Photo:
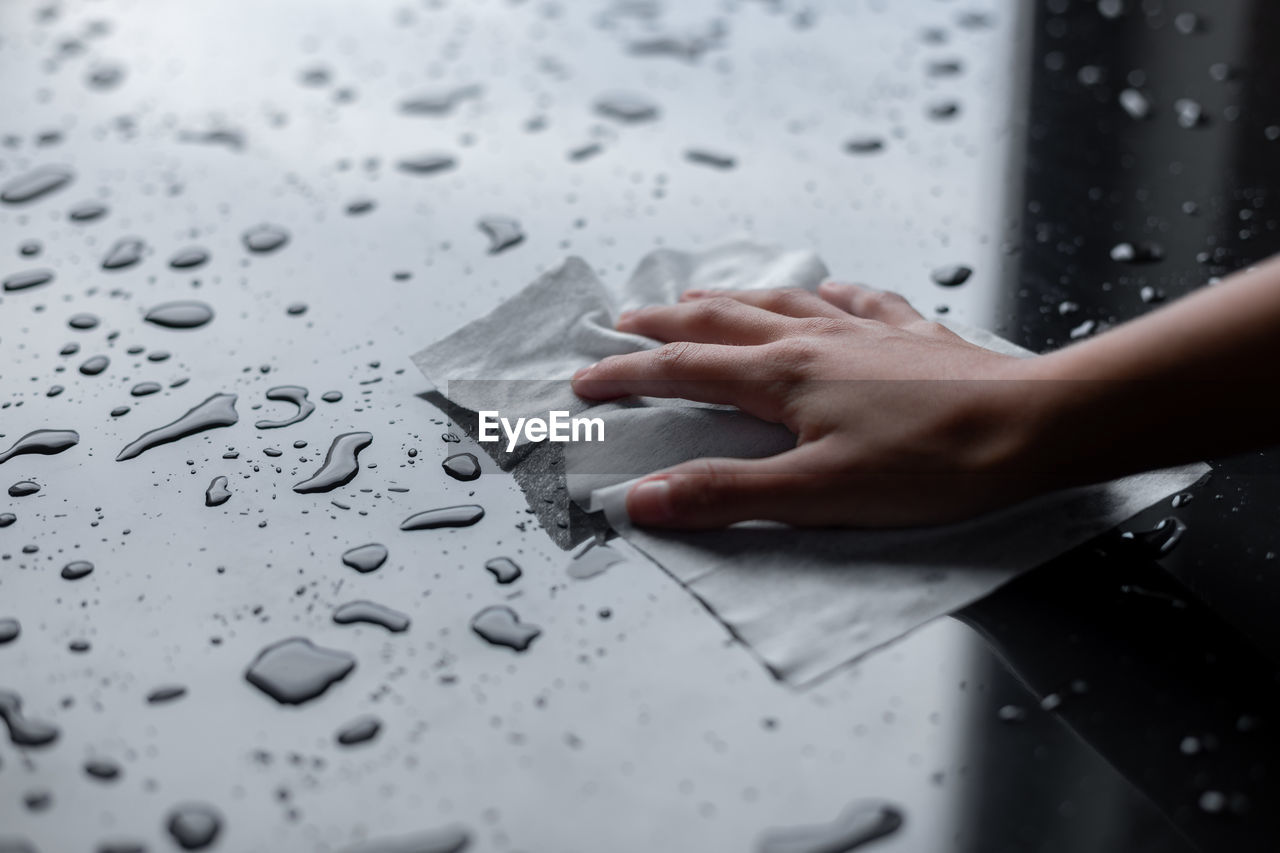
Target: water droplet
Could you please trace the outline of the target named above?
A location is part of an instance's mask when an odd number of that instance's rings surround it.
[[[931,119],[938,120],[947,120],[956,117],[960,111],[960,104],[954,101],[942,101],[930,105],[927,110],[927,114]]]
[[[400,102],[400,112],[411,115],[441,116],[449,114],[458,104],[468,99],[479,97],[483,89],[476,85],[468,85],[446,90],[424,93],[408,98]]]
[[[1130,264],[1141,264],[1154,263],[1162,260],[1164,256],[1164,250],[1160,244],[1149,241],[1142,241],[1137,243],[1125,242],[1114,245],[1110,251],[1110,256],[1113,261]]]
[[[760,853],[847,853],[870,842],[894,833],[904,823],[900,809],[888,802],[873,800],[855,801],[843,810],[835,820],[828,824],[771,829],[762,834],[756,849]]]
[[[1170,516],[1160,520],[1153,528],[1143,531],[1122,533],[1122,538],[1133,541],[1155,557],[1163,557],[1172,551],[1181,541],[1187,529],[1185,524],[1175,517]]]
[[[289,233],[282,227],[270,224],[260,224],[245,231],[242,236],[243,243],[249,250],[259,253],[271,252],[281,247],[287,243],[290,237]]]
[[[68,216],[71,221],[79,223],[85,223],[94,221],[106,215],[109,209],[104,203],[94,200],[89,200],[77,204],[68,211]]]
[[[1227,803],[1227,798],[1222,792],[1211,790],[1202,793],[1198,799],[1198,804],[1201,810],[1208,814],[1220,814],[1225,810]]]
[[[95,315],[88,313],[78,313],[71,316],[68,320],[68,327],[78,330],[90,330],[96,328],[100,322],[99,318]]]
[[[322,466],[312,477],[295,485],[292,489],[298,493],[308,493],[327,492],[346,484],[354,478],[359,470],[358,457],[360,452],[372,443],[373,437],[369,432],[353,432],[340,435],[333,440]]]
[[[1134,88],[1126,88],[1119,93],[1119,102],[1123,110],[1132,118],[1136,120],[1146,119],[1151,114],[1151,104],[1146,95]]]
[[[198,267],[207,262],[209,258],[209,253],[201,247],[190,247],[180,250],[171,257],[169,264],[174,269],[186,269]]]
[[[60,453],[79,443],[79,434],[71,430],[35,430],[24,435],[6,450],[0,453],[0,465],[16,456],[28,454],[53,455]]]
[[[338,624],[367,623],[381,626],[392,632],[398,633],[407,630],[410,624],[410,618],[402,613],[371,601],[357,600],[338,606],[333,613],[333,621]]]
[[[694,148],[685,151],[685,159],[692,163],[722,170],[729,170],[735,168],[737,161],[736,156],[706,149]]]
[[[16,522],[16,515],[12,513],[0,513],[0,528],[4,528],[10,526]]]
[[[338,391],[326,391],[321,396],[322,401],[329,403],[335,403],[341,401],[343,397],[342,393]]]
[[[1070,330],[1069,337],[1072,340],[1078,340],[1093,334],[1097,326],[1096,320],[1088,319],[1082,322]]]
[[[0,689],[0,718],[8,728],[11,742],[17,746],[39,747],[51,744],[59,737],[60,731],[57,726],[25,717],[21,712],[22,700],[18,694],[11,691]]]
[[[98,758],[87,761],[84,766],[85,773],[95,779],[102,781],[111,781],[117,779],[122,771],[119,764],[109,759]]]
[[[148,311],[144,317],[146,321],[162,327],[174,329],[190,329],[204,326],[213,319],[214,313],[211,307],[205,303],[192,300],[179,300],[158,305]]]
[[[104,63],[92,67],[86,75],[86,82],[91,88],[99,90],[107,90],[115,87],[121,83],[125,74],[123,66],[113,63]]]
[[[8,181],[0,190],[0,200],[13,204],[33,201],[64,186],[72,180],[74,174],[68,169],[56,166],[42,166]]]
[[[1175,101],[1174,107],[1180,127],[1187,129],[1191,129],[1202,126],[1209,122],[1200,103],[1191,99],[1183,98]]]
[[[3,280],[3,291],[10,292],[23,290],[46,284],[54,279],[54,273],[47,269],[34,269],[11,274]]]
[[[289,304],[286,308],[286,313],[291,316],[299,316],[306,313],[308,307],[306,303],[298,302]]]
[[[398,161],[397,166],[403,172],[418,175],[428,175],[454,168],[457,160],[451,155],[443,153],[425,153],[419,155],[407,157]]]
[[[110,250],[102,262],[102,268],[109,270],[116,270],[128,268],[140,262],[146,249],[145,243],[141,239],[132,237],[126,237],[117,241]]]
[[[594,142],[585,144],[569,151],[568,158],[574,162],[580,162],[591,158],[599,154],[603,151],[603,145]]]
[[[12,484],[8,490],[8,494],[12,497],[22,497],[31,495],[39,492],[41,487],[33,481],[25,480]]]
[[[98,355],[89,358],[79,366],[79,372],[85,375],[90,376],[98,375],[105,371],[109,365],[109,358],[104,355]]]
[[[163,386],[156,382],[147,381],[139,383],[131,388],[130,394],[135,397],[141,397],[150,395],[161,391]]]
[[[61,578],[73,581],[81,579],[88,576],[94,571],[94,564],[85,560],[77,560],[68,563],[61,569]]]
[[[228,487],[228,478],[225,476],[215,476],[211,481],[205,492],[205,503],[206,507],[216,507],[226,503],[231,498],[231,492]]]
[[[477,505],[459,505],[429,510],[415,514],[405,519],[400,526],[401,531],[459,527],[467,527],[475,524],[484,517],[484,509]]]
[[[885,145],[883,138],[872,136],[863,136],[849,139],[845,143],[844,148],[847,153],[854,154],[867,154],[880,152],[884,149]]]
[[[285,427],[298,423],[306,419],[316,408],[314,403],[308,400],[308,390],[300,386],[278,386],[268,390],[265,395],[268,400],[289,402],[298,407],[296,412],[288,418],[280,421],[258,420],[255,425],[257,429],[269,429]]]
[[[454,825],[426,832],[386,839],[377,839],[343,851],[343,853],[460,853],[470,845],[470,833],[463,827]]]
[[[485,567],[495,578],[498,583],[503,585],[512,583],[522,576],[522,571],[519,565],[510,558],[506,557],[500,557],[487,560]]]
[[[1024,708],[1016,705],[1009,704],[1003,706],[998,710],[997,715],[999,720],[1006,723],[1022,723],[1026,718],[1026,712]]]
[[[473,481],[481,477],[481,468],[477,458],[474,454],[465,452],[448,456],[442,463],[443,470],[451,477],[460,481]]]
[[[968,281],[972,274],[972,269],[962,265],[951,265],[935,269],[931,274],[932,281],[936,284],[947,287],[957,287]]]
[[[160,704],[173,701],[186,695],[188,689],[181,685],[163,685],[154,689],[147,695],[146,700],[150,704]]]
[[[1178,14],[1174,18],[1174,25],[1178,32],[1184,35],[1192,35],[1201,30],[1201,20],[1195,13],[1189,12],[1183,12]]]
[[[129,413],[131,407],[125,406],[119,406],[112,409],[110,412],[110,417],[121,417]]]
[[[213,843],[219,834],[222,826],[221,814],[209,805],[191,803],[179,805],[170,811],[166,829],[183,850],[198,850],[207,847]]]
[[[7,617],[5,618],[0,618],[0,645],[6,644],[18,638],[21,632],[21,627],[20,623],[17,619]]]
[[[208,429],[233,425],[239,420],[235,407],[237,394],[214,394],[173,422],[143,434],[125,447],[116,458],[117,462],[134,458],[151,448],[183,438]]]
[[[376,208],[376,201],[366,198],[360,198],[353,200],[346,205],[345,210],[348,215],[361,215],[370,212]]]
[[[91,649],[91,645],[88,641],[81,639],[75,639],[68,643],[68,649],[74,653],[83,653],[87,652]]]
[[[610,93],[598,98],[594,106],[596,112],[603,116],[626,123],[636,123],[656,119],[659,114],[659,108],[654,102],[644,96],[630,93]]]
[[[477,224],[480,230],[486,234],[489,239],[488,253],[496,254],[523,241],[525,236],[519,221],[513,218],[501,216],[487,216],[480,219]]]
[[[541,633],[541,629],[534,625],[521,622],[516,612],[508,607],[499,605],[485,608],[474,617],[471,623],[472,630],[491,644],[505,646],[521,652],[525,651],[529,646]]]
[[[388,558],[388,551],[385,546],[377,543],[371,543],[349,549],[342,556],[342,562],[349,567],[363,573],[371,572],[381,567]]]
[[[375,738],[380,731],[382,726],[380,719],[372,715],[363,715],[351,721],[340,728],[336,734],[336,740],[340,745],[349,746],[365,743]]]
[[[570,576],[576,579],[586,579],[602,573],[614,565],[625,562],[626,558],[616,550],[605,544],[597,543],[590,543],[570,561],[567,571]]]
[[[1143,286],[1139,292],[1140,297],[1143,302],[1149,304],[1164,302],[1166,295],[1163,290],[1150,286]]]
[[[292,637],[268,646],[261,651],[245,673],[246,680],[282,704],[301,704],[319,697],[333,684],[345,678],[355,667],[356,659],[347,652],[315,646],[309,639]]]

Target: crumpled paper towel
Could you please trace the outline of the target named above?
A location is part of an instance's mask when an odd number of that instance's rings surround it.
[[[1162,470],[1045,496],[977,519],[938,527],[891,530],[804,530],[758,522],[718,531],[658,531],[631,527],[625,514],[625,494],[634,478],[698,456],[765,456],[795,446],[789,431],[730,409],[682,401],[647,399],[590,404],[574,395],[568,381],[574,370],[604,357],[654,347],[657,342],[612,328],[618,312],[645,304],[672,303],[687,289],[815,288],[828,274],[815,255],[738,242],[694,254],[661,249],[646,256],[622,290],[609,289],[581,259],[570,258],[489,314],[414,355],[413,360],[447,401],[453,414],[495,409],[505,417],[546,417],[550,410],[603,418],[605,442],[525,445],[506,455],[499,445],[483,444],[508,470],[537,469],[540,480],[564,478],[569,497],[592,512],[602,511],[616,531],[685,586],[780,679],[797,686],[807,684],[930,621],[974,602],[1021,572],[1041,564],[1102,533],[1168,495],[1189,486],[1209,470],[1203,463]],[[1029,354],[989,332],[950,324],[953,330],[974,343],[1011,354]]]

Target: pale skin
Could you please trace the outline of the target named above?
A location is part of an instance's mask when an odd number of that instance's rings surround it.
[[[1280,258],[1270,260],[1141,317],[1048,355],[1017,359],[978,348],[921,315],[897,294],[827,281],[817,291],[687,292],[677,305],[648,307],[620,315],[616,328],[665,342],[655,350],[610,357],[575,373],[574,389],[583,398],[601,400],[638,395],[727,404],[790,429],[798,437],[796,449],[765,459],[699,459],[647,476],[630,490],[626,507],[634,523],[655,527],[712,528],[747,520],[775,520],[799,526],[915,526],[963,520],[1052,490],[1260,447],[1280,442]]]

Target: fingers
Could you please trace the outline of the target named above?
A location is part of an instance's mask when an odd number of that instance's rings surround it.
[[[681,341],[741,345],[757,345],[774,341],[788,334],[786,318],[730,298],[714,296],[667,306],[651,306],[623,313],[616,324],[619,330],[643,335],[661,341]]]
[[[786,288],[780,289],[745,291],[689,291],[681,296],[682,303],[711,298],[727,298],[777,314],[795,318],[826,317],[836,319],[845,318],[846,312],[825,301],[816,294],[802,289]]]
[[[763,379],[782,370],[780,365],[770,366],[770,352],[765,347],[717,345],[682,341],[666,344],[656,349],[610,357],[577,372],[572,381],[574,392],[587,399],[606,400],[632,395],[684,399],[707,403],[733,405],[749,413],[770,421],[780,421],[781,395],[774,393],[777,377]]]
[[[901,327],[926,319],[910,305],[904,297],[892,292],[875,290],[858,285],[825,282],[819,287],[818,294],[825,302],[854,316],[878,321]]]
[[[828,524],[837,520],[829,516],[837,505],[820,485],[821,470],[811,462],[816,456],[815,445],[806,445],[791,451],[763,459],[700,459],[687,462],[651,476],[632,487],[627,497],[627,512],[632,522],[641,526],[692,529],[716,528],[746,520],[769,520],[805,526]]]

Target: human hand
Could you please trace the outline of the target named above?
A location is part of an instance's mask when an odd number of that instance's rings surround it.
[[[925,319],[900,296],[852,285],[825,283],[816,294],[800,290],[686,293],[678,305],[648,307],[621,314],[616,328],[666,342],[658,349],[610,357],[575,373],[572,387],[583,398],[602,400],[630,396],[674,397],[733,406],[768,421],[782,423],[797,436],[797,448],[766,459],[696,459],[646,477],[628,492],[627,512],[637,525],[708,529],[750,519],[775,520],[799,526],[905,526],[954,521],[1005,505],[1045,489],[1045,479],[1034,463],[1036,412],[1033,387],[1023,359],[998,354],[969,343],[942,326]]]

